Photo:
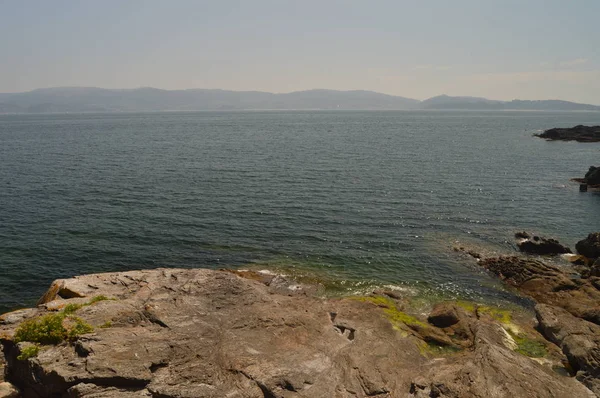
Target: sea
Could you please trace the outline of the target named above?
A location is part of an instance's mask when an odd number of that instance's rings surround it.
[[[570,247],[591,232],[600,230],[600,192],[581,192],[571,178],[583,176],[590,165],[600,165],[600,143],[549,142],[532,135],[547,128],[600,124],[600,113],[417,111],[250,111],[246,112],[192,112],[17,115],[0,115],[0,312],[34,305],[53,280],[82,274],[165,267],[258,270],[320,283],[330,295],[361,294],[378,289],[391,289],[413,296],[493,302],[519,302],[517,295],[455,248],[462,247],[488,255],[517,253],[513,233],[523,230],[557,239]]]

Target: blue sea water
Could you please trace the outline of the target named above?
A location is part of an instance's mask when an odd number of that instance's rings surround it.
[[[513,251],[512,233],[520,229],[555,237],[569,245],[600,228],[600,193],[580,193],[570,178],[583,175],[590,165],[600,165],[600,143],[549,142],[531,136],[540,129],[581,124],[600,124],[600,113],[486,112],[297,112],[224,112],[112,114],[0,115],[0,312],[33,304],[54,279],[80,274],[158,267],[263,268],[320,278],[334,290],[347,291],[381,285],[406,287],[446,296],[486,300],[511,296],[496,280],[450,249],[457,244],[500,253]]]

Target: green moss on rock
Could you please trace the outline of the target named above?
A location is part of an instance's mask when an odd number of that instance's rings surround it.
[[[540,341],[530,338],[525,335],[521,334],[516,334],[509,332],[511,336],[517,345],[515,351],[523,355],[534,358],[541,358],[547,356],[548,352],[544,343]]]
[[[512,312],[509,310],[497,308],[486,306],[477,306],[477,315],[485,314],[490,316],[505,325],[512,323]]]
[[[63,308],[62,313],[67,314],[72,314],[74,313],[81,308],[84,307],[84,304],[77,304],[71,303],[69,304],[68,304]]]
[[[418,326],[423,328],[427,328],[430,326],[415,317],[399,310],[396,306],[395,302],[390,298],[383,296],[359,296],[352,299],[364,302],[369,302],[382,308],[386,316],[395,327],[399,323],[409,326]]]
[[[87,305],[91,305],[98,302],[103,301],[111,300],[115,300],[114,298],[110,298],[104,295],[93,296],[90,300],[87,304]]]
[[[455,302],[455,304],[465,310],[478,316],[484,315],[488,315],[501,323],[506,325],[512,323],[512,311],[507,309],[482,305],[472,302],[460,300]]]
[[[18,360],[26,360],[37,356],[40,350],[40,349],[39,345],[35,344],[33,344],[22,348],[20,353],[17,357]]]
[[[79,336],[85,334],[91,333],[94,331],[93,327],[79,317],[71,317],[68,319],[71,327],[66,328],[67,332],[66,338],[69,340],[75,340]]]

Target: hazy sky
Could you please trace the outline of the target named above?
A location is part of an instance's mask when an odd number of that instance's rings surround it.
[[[147,86],[169,89],[190,88],[214,88],[284,92],[316,88],[343,89],[364,89],[421,99],[440,94],[484,96],[495,99],[561,99],[600,104],[600,0],[513,0],[311,1],[307,0],[187,1],[120,1],[0,0],[0,92],[24,91],[42,87],[65,86],[92,86],[110,88],[129,88]]]

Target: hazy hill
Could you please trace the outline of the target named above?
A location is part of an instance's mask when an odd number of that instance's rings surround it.
[[[74,112],[149,111],[172,110],[188,111],[195,110],[225,110],[308,109],[412,109],[418,106],[419,101],[411,99],[366,91],[313,90],[280,94],[251,91],[234,91],[201,89],[179,90],[164,90],[149,88],[114,90],[94,88],[52,88],[34,90],[29,92],[10,94],[0,94],[0,111],[31,113],[29,112]]]
[[[583,104],[559,100],[530,101],[520,100],[514,100],[504,104],[505,109],[520,109],[543,110],[583,110],[600,111],[600,106],[591,105],[587,104]]]
[[[442,95],[420,102],[420,109],[473,110],[534,110],[557,111],[580,111],[584,110],[591,111],[600,111],[600,106],[576,103],[558,100],[541,100],[535,101],[523,100],[499,101],[476,97],[454,97]]]
[[[152,88],[124,89],[109,89],[77,87],[40,89],[21,93],[0,93],[0,113],[113,112],[182,111],[211,110],[307,110],[314,109],[331,110],[335,109],[350,110],[411,110],[415,109],[462,110],[600,110],[600,106],[588,105],[556,100],[536,101],[528,101],[514,100],[509,102],[489,100],[484,98],[439,96],[423,101],[362,90],[348,91],[322,90],[311,90],[280,94],[254,91],[235,91],[204,89],[174,90],[164,90]]]
[[[502,104],[502,101],[496,101],[478,97],[469,97],[465,96],[457,97],[452,97],[445,95],[441,95],[422,101],[419,107],[423,109],[489,109],[495,106]]]

